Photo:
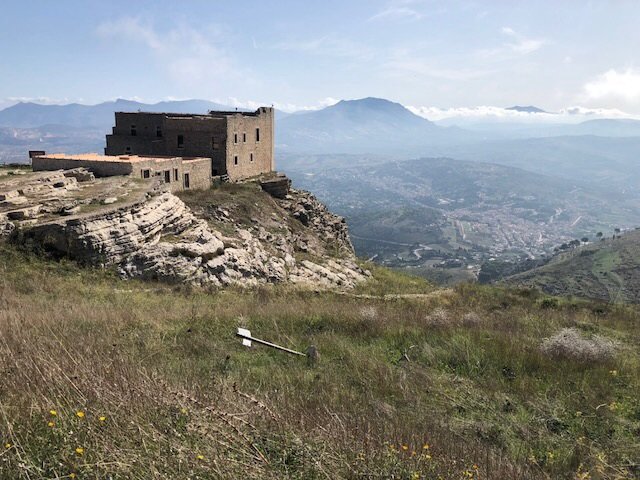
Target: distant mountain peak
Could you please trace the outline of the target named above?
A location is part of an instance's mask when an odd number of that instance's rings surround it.
[[[535,106],[530,105],[528,106],[521,106],[517,105],[510,107],[506,108],[506,110],[516,111],[520,112],[529,113],[550,113],[546,111]]]

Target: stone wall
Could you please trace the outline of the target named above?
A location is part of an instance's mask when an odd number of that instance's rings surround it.
[[[110,161],[108,156],[104,156],[99,159],[66,158],[40,156],[34,157],[32,161],[33,171],[42,171],[69,170],[83,167],[91,171],[98,177],[121,176],[129,176],[136,178],[153,180],[158,178],[166,184],[172,192],[188,189],[205,189],[210,188],[212,183],[209,158],[184,158],[180,157],[156,158],[132,157],[128,162],[129,156],[121,155]],[[187,181],[186,175],[188,175],[188,186]]]
[[[253,113],[231,112],[213,112],[207,115],[169,114],[171,113],[116,112],[116,124],[111,135],[107,135],[105,153],[109,155],[120,155],[124,154],[196,157],[210,157],[210,176],[227,175],[234,181],[274,171],[274,109],[263,107]],[[260,129],[260,140],[256,141],[256,129]],[[178,144],[181,136],[182,143]]]
[[[51,158],[44,156],[35,156],[32,160],[32,167],[33,171],[43,171],[70,170],[80,167],[84,167],[92,171],[98,177],[118,176],[120,175],[127,176],[133,173],[132,163],[118,161],[88,160],[80,162],[78,160],[70,159]]]
[[[255,116],[237,114],[229,117],[227,125],[227,135],[228,141],[226,154],[227,174],[232,181],[251,177],[270,172],[274,170],[274,109],[262,107]],[[259,128],[259,140],[257,133]]]

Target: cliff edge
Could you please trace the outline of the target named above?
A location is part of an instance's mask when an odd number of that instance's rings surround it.
[[[291,189],[283,198],[276,198],[263,191],[258,182],[220,185],[210,190],[184,192],[176,195],[164,190],[161,184],[123,177],[96,179],[84,172],[62,171],[43,174],[32,173],[4,178],[0,183],[0,230],[5,237],[55,256],[64,256],[92,266],[114,266],[122,276],[205,286],[252,285],[289,282],[323,288],[350,288],[369,277],[369,273],[358,266],[344,219],[333,214],[310,193]]]

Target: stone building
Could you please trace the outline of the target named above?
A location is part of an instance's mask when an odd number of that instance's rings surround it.
[[[273,108],[261,107],[254,112],[237,112],[213,111],[208,114],[188,114],[133,112],[115,112],[115,125],[111,134],[107,135],[105,155],[136,155],[188,157],[205,157],[210,159],[209,176],[227,176],[232,181],[240,180],[275,171],[274,156],[274,134],[275,120]]]
[[[33,155],[32,160],[32,167],[34,171],[69,170],[81,167],[88,169],[98,177],[121,176],[130,176],[134,178],[149,179],[160,177],[161,181],[167,185],[171,191],[178,191],[190,189],[207,189],[212,185],[211,172],[211,158],[137,155],[120,155],[108,156],[91,153],[78,155],[56,154]]]

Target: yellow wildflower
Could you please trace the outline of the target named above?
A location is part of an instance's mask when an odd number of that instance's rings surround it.
[[[618,374],[617,370],[613,369],[615,370],[610,370],[609,372],[611,376],[617,376]]]
[[[6,450],[7,449],[11,448],[12,444],[7,442],[5,445]]]
[[[199,460],[204,460],[204,456],[200,454],[195,457]]]
[[[418,472],[414,472],[411,477],[412,480],[419,480],[420,478],[420,473]]]
[[[428,450],[430,447],[431,446],[427,443],[425,443],[422,448],[425,450]]]
[[[51,416],[57,416],[57,411],[53,409],[52,408],[49,412]]]
[[[432,458],[430,454],[427,454],[423,455],[425,459],[430,460]]]
[[[409,447],[407,446],[409,445],[402,445],[402,450],[407,451]]]
[[[76,478],[76,474],[74,473],[70,473],[69,476],[69,478],[74,479]]]
[[[84,418],[85,417],[85,413],[82,411],[77,411],[76,414],[76,416],[80,418]]]
[[[48,424],[49,427],[54,427],[55,425],[56,424],[52,421],[49,421]]]
[[[578,411],[576,411],[575,416],[577,417],[581,417],[583,413],[584,412]]]
[[[82,455],[84,454],[84,448],[80,447],[77,447],[75,450],[76,454],[81,456]]]
[[[100,422],[105,422],[106,420],[106,416],[100,416],[99,419]]]

